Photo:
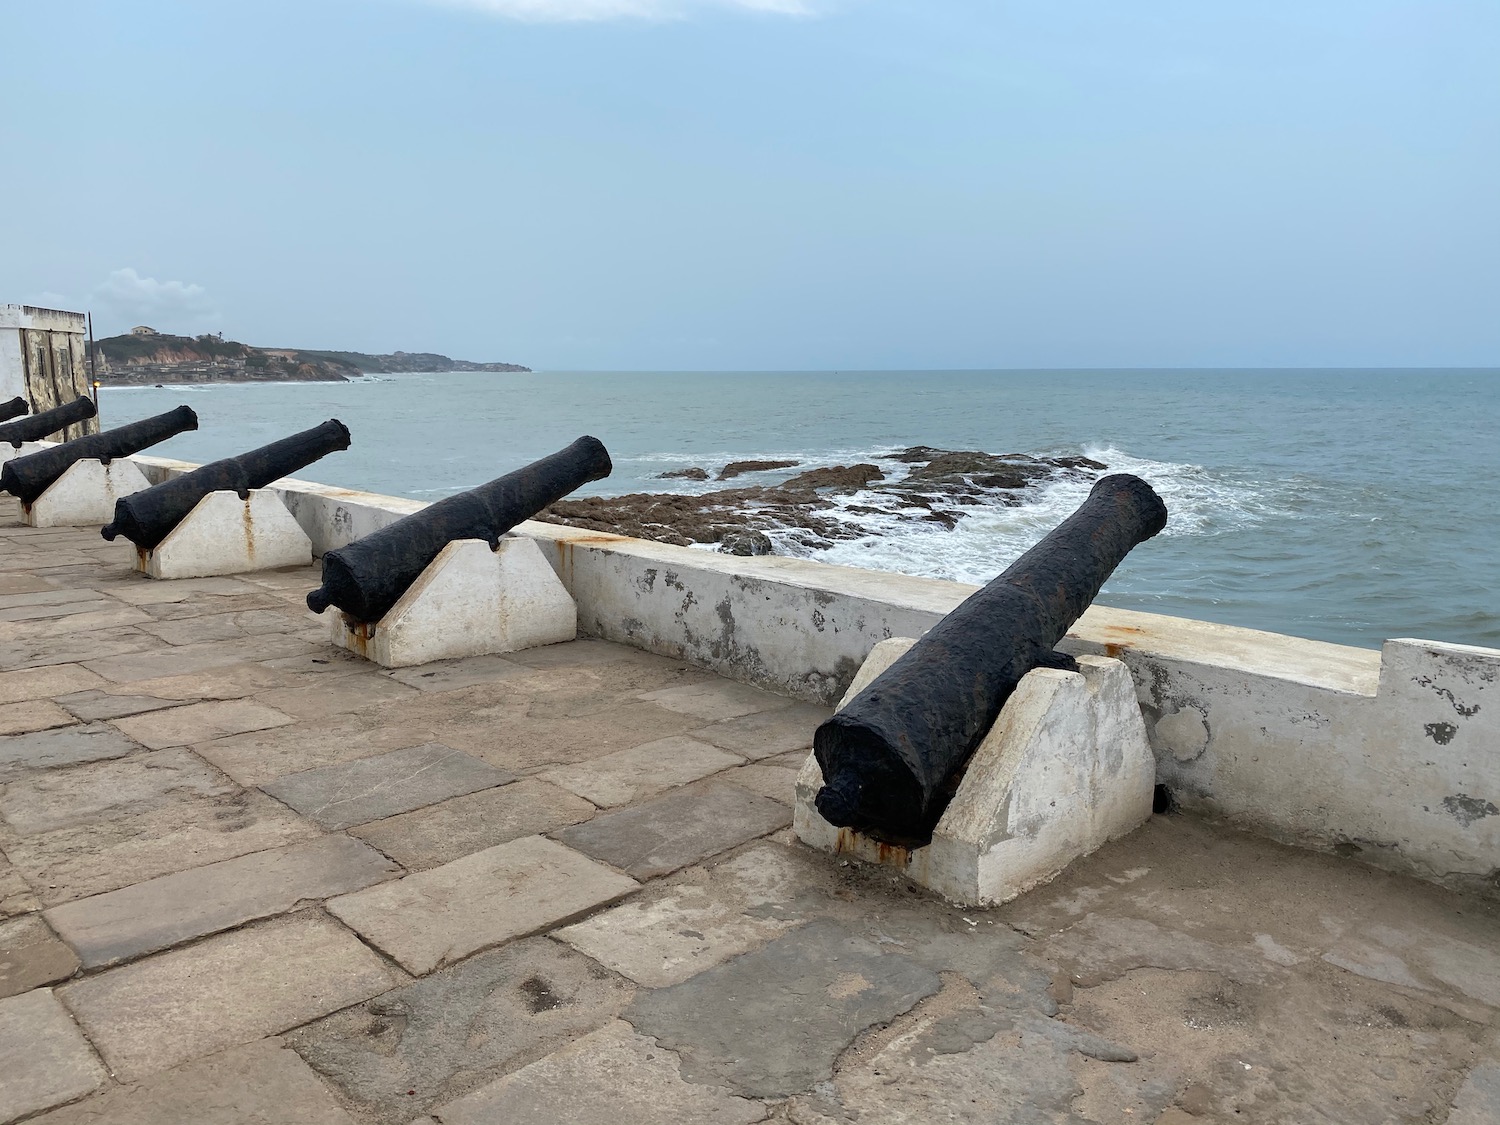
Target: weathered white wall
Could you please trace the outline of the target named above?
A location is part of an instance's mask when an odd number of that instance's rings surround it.
[[[1325,847],[1442,882],[1500,887],[1500,651],[1395,639],[1378,652],[1216,624],[1095,606],[1082,618],[1060,648],[1121,658],[1132,672],[1156,759],[1158,777],[1185,807],[1285,840]],[[579,605],[579,632],[687,660],[728,676],[810,700],[836,702],[874,645],[887,637],[919,635],[973,591],[972,586],[775,557],[744,558],[527,521],[516,530],[535,539]],[[320,555],[422,507],[422,503],[289,480],[276,485]],[[139,456],[148,477],[156,479],[191,466]]]

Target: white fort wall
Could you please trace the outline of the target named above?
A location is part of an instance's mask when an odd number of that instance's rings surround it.
[[[1416,640],[1391,640],[1378,652],[1203,622],[1094,606],[1060,648],[1120,657],[1132,672],[1156,759],[1158,777],[1188,810],[1218,816],[1276,838],[1340,850],[1374,863],[1441,881],[1500,891],[1500,651]],[[737,557],[528,521],[516,530],[536,540],[579,606],[579,632],[683,659],[731,677],[825,704],[838,699],[875,643],[892,636],[917,636],[972,592],[972,586],[776,557]],[[288,480],[275,485],[321,555],[425,506],[419,502]],[[147,476],[157,480],[192,465],[139,456]]]

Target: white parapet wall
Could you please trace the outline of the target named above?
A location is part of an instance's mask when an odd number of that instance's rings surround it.
[[[1130,668],[1157,763],[1157,778],[1187,810],[1226,818],[1240,826],[1290,842],[1328,848],[1438,881],[1500,893],[1500,651],[1409,639],[1390,641],[1378,652],[1199,621],[1095,606],[1078,623],[1060,648],[1117,657]],[[840,698],[874,645],[890,637],[919,635],[972,592],[973,586],[777,557],[738,557],[529,521],[515,530],[536,540],[578,606],[578,632],[693,662],[722,675],[830,705]],[[274,485],[320,555],[419,509],[423,503],[287,479]],[[149,457],[137,457],[148,478],[158,480],[196,466]]]

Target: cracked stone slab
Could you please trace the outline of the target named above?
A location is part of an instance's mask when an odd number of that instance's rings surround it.
[[[1452,1103],[1452,1108],[1445,1125],[1491,1125],[1500,1120],[1500,1062],[1490,1058],[1476,1065],[1466,1076]]]
[[[666,709],[711,722],[736,718],[754,713],[789,707],[795,701],[748,685],[726,680],[714,680],[704,683],[684,685],[640,693],[638,698],[653,702]]]
[[[815,729],[832,715],[832,709],[801,702],[794,702],[775,710],[757,712],[715,723],[693,732],[696,737],[755,761],[799,750],[811,750]]]
[[[477,951],[557,924],[634,891],[638,883],[556,842],[540,837],[527,837],[496,846],[404,879],[327,901],[328,910],[415,975],[422,975]]]
[[[610,812],[556,833],[556,838],[639,879],[652,878],[702,860],[789,824],[790,812],[786,806],[718,780],[675,791],[640,805]]]
[[[547,833],[591,818],[596,810],[587,800],[538,779],[526,778],[503,786],[453,798],[418,810],[351,828],[349,834],[363,839],[412,871],[426,870],[516,838]]]
[[[724,774],[723,780],[791,807],[795,799],[795,785],[805,754],[799,751],[794,753],[799,759],[796,764],[783,764],[780,758],[770,759],[752,763]]]
[[[204,702],[160,710],[119,719],[114,724],[136,741],[152,749],[187,745],[223,737],[287,725],[296,722],[294,718],[264,703],[249,698]]]
[[[784,1097],[829,1079],[838,1056],[868,1027],[889,1022],[941,988],[939,974],[900,953],[886,953],[880,945],[837,924],[820,920],[784,935],[762,948],[699,974],[682,983],[638,996],[624,1014],[635,1029],[681,1055],[683,1076],[689,1081],[725,1085],[741,1094],[758,1097]]]
[[[111,1088],[81,1102],[57,1109],[34,1120],[33,1125],[274,1125],[355,1125],[354,1121],[300,1057],[275,1039],[265,1039],[203,1058],[129,1086]]]
[[[434,1104],[458,1098],[514,1066],[563,1045],[615,1018],[632,997],[632,986],[567,947],[545,938],[532,938],[477,955],[422,980],[292,1032],[287,1038],[304,1059],[383,1125],[402,1125]]]
[[[678,983],[738,955],[760,947],[805,921],[790,905],[807,885],[802,866],[781,846],[761,843],[713,868],[685,872],[677,883],[653,886],[624,903],[556,932],[555,936],[617,972],[646,987],[659,988]]]
[[[139,751],[141,747],[115,728],[103,723],[92,723],[84,726],[75,725],[61,729],[0,738],[0,785],[35,771],[121,757]]]
[[[404,749],[435,741],[431,727],[396,724],[370,725],[362,715],[346,715],[227,737],[195,745],[192,749],[243,785],[259,785],[286,775],[357,760],[391,750]]]
[[[0,923],[0,997],[16,995],[71,977],[79,966],[79,959],[70,948],[59,939],[38,915],[28,915]]]
[[[112,964],[296,908],[299,904],[361,889],[402,874],[401,868],[373,849],[346,836],[334,835],[212,863],[49,909],[45,916],[90,969]]]
[[[308,651],[310,645],[296,638],[278,634],[232,641],[220,641],[164,648],[145,653],[136,653],[82,661],[84,667],[113,682],[123,683],[177,676],[245,662],[297,656]]]
[[[104,691],[91,689],[59,697],[57,702],[82,722],[88,723],[130,716],[153,710],[181,706],[180,700],[162,698],[141,694],[111,694]]]
[[[48,700],[31,700],[0,705],[0,737],[43,731],[53,728],[68,726],[76,722],[75,718],[56,704]]]
[[[77,664],[62,664],[53,666],[0,673],[0,704],[39,699],[49,699],[100,686],[105,680]]]
[[[0,1122],[8,1122],[86,1094],[107,1080],[108,1074],[79,1030],[50,989],[39,989],[0,1001]]]
[[[51,905],[137,883],[175,871],[280,846],[318,835],[316,827],[284,806],[258,792],[242,790],[186,751],[168,750],[36,776],[6,786],[0,798],[0,812],[12,830],[2,841],[10,862],[36,890],[44,905]]]
[[[86,768],[34,776],[7,786],[0,798],[0,815],[13,830],[22,835],[32,835],[150,810],[186,796],[213,797],[230,794],[237,788],[186,750],[165,750],[142,755],[126,761],[97,763]]]
[[[290,689],[282,687],[267,692],[260,697],[261,701],[301,720],[314,720],[365,709],[398,700],[409,698],[416,694],[413,689],[380,675],[347,675],[334,691],[325,684],[314,682],[309,686]]]
[[[114,1073],[123,1081],[135,1081],[193,1059],[279,1032],[392,989],[407,981],[349,933],[328,918],[309,913],[264,922],[92,976],[58,990]]]
[[[509,783],[516,776],[440,743],[429,743],[341,764],[288,774],[260,788],[327,829],[337,830],[403,813],[450,798]]]
[[[623,805],[678,787],[742,763],[741,758],[688,736],[675,736],[650,742],[585,762],[549,770],[541,775],[546,780],[578,794],[601,808]]]
[[[445,692],[501,680],[530,677],[533,671],[499,655],[482,655],[447,661],[442,661],[395,670],[388,673],[389,679],[425,692]]]
[[[553,1125],[564,1116],[570,1125],[660,1125],[674,1121],[696,1125],[748,1125],[768,1119],[770,1110],[763,1103],[735,1095],[720,1087],[684,1081],[676,1058],[633,1030],[624,1021],[615,1021],[575,1042],[434,1111],[442,1125],[487,1125],[500,1121],[512,1125]],[[559,1110],[560,1095],[567,1109]]]
[[[11,864],[4,854],[0,851],[0,920],[40,909],[40,904],[23,877]]]

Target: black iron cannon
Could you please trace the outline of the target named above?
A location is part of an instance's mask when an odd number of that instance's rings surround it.
[[[1077,667],[1055,648],[1130,549],[1160,532],[1167,522],[1166,506],[1146,482],[1127,473],[1102,477],[1078,510],[994,580],[960,604],[814,733],[814,751],[825,781],[815,803],[823,819],[894,844],[914,847],[927,843],[969,760],[1024,675],[1036,667]]]
[[[25,415],[29,412],[29,406],[25,398],[19,396],[0,404],[0,423]]]
[[[23,417],[0,425],[0,442],[8,442],[17,448],[24,442],[40,440],[71,425],[96,417],[97,411],[95,403],[87,397],[82,397],[48,411]]]
[[[244,500],[252,489],[262,488],[334,452],[348,448],[351,439],[348,429],[335,418],[322,424],[238,456],[216,461],[116,501],[114,521],[100,530],[107,541],[122,535],[147,551],[157,547],[206,495],[216,491],[234,491]]]
[[[362,623],[380,620],[449,542],[464,539],[484,539],[494,550],[505,532],[582,485],[608,476],[613,467],[607,450],[599,440],[586,435],[556,453],[470,491],[448,497],[391,524],[347,546],[324,554],[321,586],[307,595],[308,607],[319,614],[332,604]]]
[[[127,456],[166,440],[182,432],[199,428],[195,411],[184,405],[162,414],[99,433],[82,437],[33,453],[11,459],[0,470],[0,491],[9,491],[29,507],[76,462],[92,458],[107,464],[114,458]]]

